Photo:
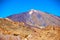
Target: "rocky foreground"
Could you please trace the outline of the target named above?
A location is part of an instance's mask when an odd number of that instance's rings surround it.
[[[50,25],[44,28],[40,28],[28,26],[26,25],[22,22],[14,22],[10,20],[6,19],[0,19],[0,40],[60,40],[60,26],[55,26],[57,25],[54,26]]]

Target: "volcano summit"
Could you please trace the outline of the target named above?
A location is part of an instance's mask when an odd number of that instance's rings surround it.
[[[60,18],[56,17],[58,16],[51,15],[47,13],[41,12],[42,11],[32,9],[32,10],[25,12],[24,12],[20,14],[16,14],[6,17],[14,21],[19,22],[23,22],[29,25],[34,26],[38,26],[36,27],[42,26],[55,25],[59,25],[60,27]]]

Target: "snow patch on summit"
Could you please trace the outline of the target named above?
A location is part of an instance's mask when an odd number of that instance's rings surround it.
[[[30,16],[33,12],[37,12],[37,10],[31,9],[31,11],[29,12]]]
[[[33,12],[34,11],[30,11],[29,14],[31,15]]]

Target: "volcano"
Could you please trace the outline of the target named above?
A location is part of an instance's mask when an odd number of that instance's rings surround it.
[[[44,27],[45,26],[52,25],[56,25],[60,26],[60,18],[56,16],[50,14],[37,10],[32,9],[32,10],[18,14],[16,14],[6,17],[16,22],[23,22],[29,25],[34,26],[40,27],[40,26]]]
[[[60,40],[60,18],[57,16],[52,15],[47,13],[48,12],[42,12],[38,10],[33,10],[32,8],[32,10],[18,14],[16,14],[9,16],[5,18],[0,18],[0,40]],[[53,26],[52,27],[52,25],[53,25]]]

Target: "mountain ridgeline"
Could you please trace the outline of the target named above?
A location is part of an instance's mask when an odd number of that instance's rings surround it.
[[[24,22],[24,23],[29,25],[38,27],[42,26],[42,27],[50,25],[56,25],[60,26],[60,18],[56,16],[46,13],[36,10],[29,10],[31,11],[24,12],[20,14],[16,14],[6,17],[16,22]]]

